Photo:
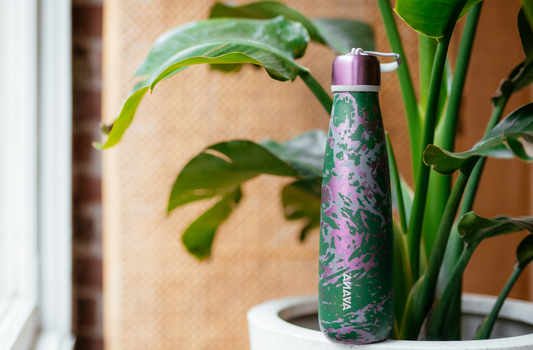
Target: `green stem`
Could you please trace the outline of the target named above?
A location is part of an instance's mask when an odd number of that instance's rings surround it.
[[[518,278],[524,269],[518,264],[515,267],[513,272],[504,287],[490,313],[484,320],[478,329],[473,339],[487,339],[489,338],[501,308],[504,302]]]
[[[318,81],[308,72],[303,72],[299,74],[299,75],[315,96],[322,105],[328,114],[330,116],[333,103],[332,99],[329,94],[325,91]]]
[[[418,112],[417,102],[411,77],[409,71],[407,59],[402,44],[401,40],[395,20],[393,11],[389,0],[378,0],[378,2],[388,38],[392,51],[401,55],[402,63],[397,71],[407,119],[413,167],[414,178],[417,179],[417,173],[421,159],[420,134],[421,124]]]
[[[469,177],[478,157],[473,157],[464,164],[454,185],[449,198],[438,229],[433,250],[425,273],[415,286],[408,301],[402,322],[402,339],[416,339],[423,322],[430,310],[433,302],[438,279],[439,272],[441,267],[450,233],[456,213]]]
[[[448,310],[451,304],[453,299],[456,295],[457,286],[461,285],[463,273],[476,247],[475,245],[469,246],[462,253],[457,263],[442,295],[429,317],[427,321],[426,332],[424,340],[442,340],[442,334],[445,330],[444,328],[447,323]]]
[[[431,304],[435,292],[439,273],[445,253],[448,240],[460,202],[471,172],[479,158],[474,157],[465,164],[464,164],[454,185],[440,223],[435,242],[425,275],[424,283],[429,305]]]
[[[461,216],[468,212],[472,210],[479,183],[483,170],[486,159],[484,156],[476,167],[473,172],[465,193],[465,197],[463,203],[461,207]],[[490,119],[485,132],[486,137],[490,132],[497,124],[500,120],[512,92],[510,91],[497,98],[494,102],[493,112]]]
[[[419,275],[420,242],[424,213],[427,197],[430,169],[423,162],[419,162],[419,167],[414,200],[409,225],[409,230],[407,238],[413,279],[416,281]],[[433,143],[435,126],[437,117],[437,112],[440,90],[445,63],[451,35],[451,31],[447,31],[444,36],[438,43],[431,79],[425,119],[422,143],[423,147],[422,152],[429,144]]]
[[[419,38],[419,54],[420,88],[420,104],[422,109],[425,110],[427,102],[429,86],[434,59],[437,46],[437,41],[433,38],[428,37],[420,33]]]
[[[392,180],[395,186],[398,208],[398,212],[400,219],[401,228],[403,233],[407,232],[407,223],[404,203],[403,196],[399,174],[395,157],[389,135],[390,134],[386,133],[387,152],[388,152],[389,159],[392,176]]]
[[[456,63],[451,92],[442,130],[444,136],[441,147],[446,150],[453,152],[456,133],[456,127],[459,116],[459,112],[461,105],[463,92],[469,65],[476,31],[482,7],[484,2],[480,2],[473,7],[468,14],[460,45]]]
[[[445,116],[439,129],[437,138],[441,140],[440,145],[443,149],[454,152],[456,131],[465,83],[468,70],[475,36],[481,12],[482,6],[484,2],[480,2],[473,7],[468,14],[462,36],[454,73],[451,92]],[[452,230],[444,260],[444,269],[449,272],[453,269],[457,262],[463,249],[463,243],[457,232],[457,228],[454,224]],[[460,317],[461,311],[461,295],[462,283],[455,284],[456,290],[453,294],[453,303],[448,304],[448,317],[453,317],[453,315]],[[456,333],[460,333],[460,322],[455,322],[446,326],[453,329]],[[444,288],[447,283],[445,276],[441,281],[443,285],[439,288]],[[448,181],[437,181],[438,185],[442,182],[446,183],[451,180],[449,177]],[[459,215],[460,218],[464,213]]]
[[[481,157],[473,170],[465,190],[465,194],[460,208],[458,217],[459,219],[464,215],[472,210],[486,160],[486,157]],[[513,91],[507,91],[494,100],[493,112],[490,119],[485,132],[485,137],[495,127],[501,118],[508,101]],[[463,249],[463,242],[459,237],[456,224],[452,233],[449,244],[450,245],[449,260],[451,265],[458,259]]]

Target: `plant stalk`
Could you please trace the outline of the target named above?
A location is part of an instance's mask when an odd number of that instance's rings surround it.
[[[407,238],[412,272],[414,281],[418,280],[419,274],[420,250],[420,243],[424,213],[427,197],[430,169],[421,161],[419,164],[418,176],[416,179],[416,187],[409,225],[409,230]],[[433,143],[437,115],[438,103],[442,78],[445,66],[446,58],[454,23],[451,30],[447,30],[444,36],[438,43],[431,79],[423,133],[421,154],[429,144]]]
[[[427,296],[433,296],[435,293],[438,277],[444,256],[448,240],[460,202],[468,181],[470,175],[479,158],[474,156],[471,160],[464,164],[454,185],[440,224],[437,234],[434,247],[432,251],[426,272],[424,282]]]
[[[478,24],[482,8],[484,2],[480,2],[473,7],[468,14],[462,36],[456,63],[452,86],[446,113],[442,121],[442,125],[438,130],[437,138],[441,140],[440,145],[443,149],[453,152],[455,144],[456,130],[466,78],[470,62],[473,45]],[[463,248],[463,241],[458,237],[457,228],[454,224],[448,244],[450,251],[446,251],[443,269],[451,271],[457,263]],[[450,297],[451,299],[446,316],[457,316],[460,320],[461,310],[461,296],[462,284],[460,280],[455,286],[454,298]],[[454,332],[448,334],[460,333],[460,322],[454,322],[453,324],[449,324],[447,328],[454,328]],[[447,185],[452,181],[449,176],[448,179],[438,179],[437,183],[443,183]],[[446,278],[440,280],[443,284],[441,288],[445,288],[447,284]],[[460,218],[464,213],[459,215]]]
[[[475,340],[480,339],[487,339],[489,338],[501,308],[504,302],[518,278],[524,269],[524,268],[517,264],[514,269],[513,272],[508,280],[505,285],[490,313],[486,317],[482,323],[479,327],[474,337]]]
[[[486,159],[486,157],[482,157],[482,158],[474,170],[466,189],[465,196],[461,209],[461,213],[464,214],[472,210],[480,179],[482,174]],[[500,120],[512,92],[507,92],[495,100],[493,111],[485,132],[486,137],[498,123]]]
[[[410,296],[406,310],[406,316],[402,322],[402,339],[416,339],[424,321],[431,308],[433,302],[439,274],[447,244],[456,213],[471,172],[479,157],[474,157],[464,164],[454,185],[441,220],[437,234],[433,250],[425,273],[419,282],[419,286],[420,294],[415,297]]]
[[[484,167],[486,161],[486,157],[481,157],[473,170],[467,185],[462,203],[459,211],[458,218],[460,219],[464,215],[472,210],[475,199]],[[494,100],[493,112],[490,119],[485,132],[485,136],[487,136],[493,128],[497,125],[503,114],[504,110],[513,91],[508,91]],[[450,262],[457,261],[463,249],[463,242],[458,235],[457,223],[450,238]]]
[[[311,91],[322,105],[328,114],[328,117],[331,113],[333,103],[332,99],[329,94],[325,91],[318,81],[308,72],[303,72],[299,74],[300,78],[304,81]]]
[[[419,34],[419,53],[420,87],[420,92],[419,96],[420,100],[420,106],[424,111],[427,103],[429,86],[433,64],[437,46],[437,40],[433,38],[428,37],[422,34]]]
[[[395,157],[390,138],[388,133],[386,133],[386,139],[388,155],[389,157],[390,167],[392,171],[392,180],[396,189],[396,193],[398,208],[398,212],[400,219],[400,223],[403,234],[408,230],[404,203],[403,196],[399,174]]]
[[[443,133],[443,140],[441,147],[446,150],[453,152],[454,148],[457,122],[459,118],[459,112],[461,105],[464,88],[465,83],[470,61],[472,49],[482,7],[484,2],[480,2],[474,6],[468,14],[461,41],[456,63],[451,92],[445,116],[443,122],[442,135]]]
[[[463,252],[460,257],[447,284],[442,296],[429,316],[426,325],[427,329],[424,340],[441,340],[441,333],[444,332],[444,327],[447,323],[447,319],[449,307],[451,304],[452,300],[456,294],[457,286],[460,286],[462,281],[462,276],[467,265],[476,247],[475,245],[468,246]]]
[[[407,58],[405,54],[394,16],[391,4],[389,0],[378,0],[378,4],[380,9],[387,35],[392,51],[401,55],[402,63],[397,71],[406,114],[409,134],[414,179],[417,180],[417,172],[419,168],[419,164],[422,163],[420,140],[421,122],[419,116],[416,96],[413,85],[408,66]]]

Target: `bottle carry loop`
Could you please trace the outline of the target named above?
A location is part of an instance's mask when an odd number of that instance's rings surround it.
[[[395,53],[385,53],[373,51],[365,51],[361,48],[353,48],[349,54],[356,55],[368,55],[386,57],[393,57],[395,60],[395,62],[380,64],[380,68],[381,72],[390,72],[396,70],[401,64],[401,58],[399,54]]]

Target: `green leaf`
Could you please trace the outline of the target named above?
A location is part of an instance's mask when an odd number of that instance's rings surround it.
[[[518,0],[522,3],[523,7],[523,10],[530,26],[531,27],[533,28],[533,0]]]
[[[533,217],[517,218],[513,218],[506,216],[499,216],[492,219],[482,218],[473,212],[469,212],[462,217],[458,225],[458,230],[459,234],[466,244],[471,245],[478,245],[483,239],[509,233],[518,232],[524,230],[526,230],[533,234]]]
[[[423,35],[438,39],[443,36],[444,30],[451,18],[456,7],[462,3],[462,0],[397,0],[395,9],[398,15],[413,29]],[[468,0],[461,13],[461,17],[468,12],[472,6],[482,0]]]
[[[305,219],[305,225],[302,230],[300,236],[300,240],[304,240],[311,229],[319,227],[320,223],[321,191],[322,177],[318,178],[306,179],[296,181],[285,186],[282,191],[282,201],[285,218],[288,220],[296,220]]]
[[[182,237],[182,241],[188,251],[200,260],[207,258],[211,255],[211,250],[215,234],[219,226],[227,219],[239,202],[242,196],[240,186],[237,189],[224,195],[221,200],[208,210],[190,225],[184,233]]]
[[[524,13],[523,7],[518,14],[517,23],[521,40],[523,50],[526,58],[514,68],[505,79],[501,82],[497,92],[493,99],[494,100],[508,96],[515,92],[519,91],[533,82],[533,32]]]
[[[491,132],[475,145],[468,152],[456,153],[446,151],[434,145],[428,145],[424,153],[424,161],[426,165],[433,166],[434,170],[442,174],[450,174],[461,168],[466,161],[475,156],[487,156],[499,158],[510,158],[516,156],[523,160],[530,161],[532,158],[528,155],[527,148],[533,141],[533,103],[521,107],[514,111],[493,128]]]
[[[109,148],[117,144],[121,139],[125,130],[128,128],[132,121],[136,110],[142,99],[149,87],[142,87],[136,91],[131,94],[126,101],[123,106],[118,117],[113,124],[112,128],[108,132],[108,138],[105,144],[99,143],[94,143],[95,148],[100,149]]]
[[[190,161],[181,172],[173,186],[170,196],[168,207],[168,212],[188,202],[196,201],[235,191],[242,183],[261,174],[295,177],[301,177],[300,173],[285,162],[260,145],[250,141],[242,141],[223,142],[211,146]]]
[[[518,15],[517,22],[522,45],[525,56],[525,61],[518,65],[519,68],[518,72],[516,69],[512,72],[509,80],[513,83],[513,92],[519,91],[533,82],[533,32],[527,20],[523,10],[521,10]]]
[[[533,262],[533,235],[528,235],[519,245],[516,252],[518,265],[522,268],[525,268],[532,260]]]
[[[201,22],[193,22],[166,32],[156,40],[152,49],[137,72],[135,76],[143,76],[144,80],[136,85],[136,90],[130,95],[118,117],[106,143],[102,148],[109,148],[118,142],[133,119],[136,109],[148,87],[153,89],[158,82],[178,73],[190,65],[207,63],[212,64],[227,64],[232,65],[246,63],[250,63],[262,66],[272,78],[280,81],[293,80],[302,72],[307,72],[307,69],[297,64],[294,60],[302,56],[305,52],[309,38],[307,31],[300,23],[290,22],[281,16],[270,20],[228,19],[213,19]]]
[[[220,143],[210,146],[190,161],[179,174],[171,192],[168,207],[168,212],[182,205],[192,202],[214,197],[221,197],[220,201],[191,224],[183,236],[183,241],[189,251],[200,259],[210,256],[212,242],[218,226],[227,219],[242,196],[241,191],[242,183],[261,174],[292,177],[300,180],[285,186],[282,196],[285,213],[288,220],[306,219],[306,224],[301,233],[302,240],[311,228],[318,227],[320,220],[320,208],[321,178],[312,173],[318,171],[313,163],[324,156],[325,142],[325,134],[320,131],[315,131],[281,144],[273,141],[265,142],[278,152],[279,156],[263,146],[254,142],[238,140]]]
[[[276,1],[260,1],[247,4],[242,6],[238,6],[230,4],[216,3],[211,10],[209,18],[229,17],[236,18],[245,18],[266,19],[273,18],[280,15],[290,20],[299,22],[306,28],[309,33],[311,40],[319,43],[328,45],[338,53],[343,54],[350,52],[352,48],[360,47],[366,50],[374,50],[374,42],[372,30],[370,26],[362,22],[346,19],[318,18],[311,20],[295,9]]]
[[[260,144],[282,160],[290,164],[293,168],[298,170],[303,175],[308,178],[317,177],[321,177],[323,167],[327,136],[322,130],[316,130],[302,135],[292,140],[282,143],[271,140],[266,140],[260,143]]]
[[[352,48],[361,48],[371,51],[375,49],[373,33],[372,28],[367,24],[362,22],[346,19],[318,18],[313,18],[312,20],[326,44],[338,53],[341,54],[345,54],[350,52]]]
[[[325,42],[312,21],[295,9],[287,6],[285,4],[275,1],[259,1],[241,6],[237,6],[229,3],[226,4],[218,2],[213,6],[209,15],[209,18],[237,18],[260,19],[270,19],[278,16],[282,16],[290,20],[301,23],[309,33],[311,40],[324,44]]]

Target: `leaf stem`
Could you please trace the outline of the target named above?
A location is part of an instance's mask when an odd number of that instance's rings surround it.
[[[388,133],[386,133],[386,139],[388,156],[390,164],[390,168],[392,173],[392,180],[396,190],[397,201],[398,207],[398,212],[400,219],[401,228],[404,233],[408,230],[404,203],[403,196],[399,174],[395,157],[390,138]]]
[[[472,211],[475,199],[486,160],[486,157],[481,157],[473,170],[467,185],[462,203],[459,212],[458,217],[460,218],[468,212]],[[500,120],[509,99],[513,91],[505,91],[501,96],[494,99],[493,112],[491,116],[484,135],[487,136]],[[456,262],[463,249],[463,242],[458,235],[457,226],[457,222],[454,226],[452,235],[451,235],[449,244],[451,251],[447,254],[451,254],[448,260],[452,266]]]
[[[464,164],[454,185],[449,198],[439,226],[431,256],[425,273],[421,278],[418,283],[419,294],[414,298],[412,292],[407,304],[405,314],[407,315],[402,322],[402,339],[416,339],[425,318],[429,312],[433,302],[438,279],[439,272],[441,267],[450,233],[456,213],[471,172],[476,162],[479,157],[473,157]],[[413,290],[417,288],[416,284]]]
[[[424,321],[431,308],[434,298],[441,266],[455,215],[472,169],[480,157],[473,157],[463,165],[456,180],[442,216],[438,231],[425,274],[420,278],[413,288],[407,302],[406,309],[402,323],[402,339],[416,339]]]
[[[480,2],[472,8],[468,14],[467,19],[463,33],[457,58],[454,76],[450,95],[446,113],[443,122],[442,134],[444,135],[441,148],[453,152],[456,133],[456,127],[459,116],[459,112],[461,105],[463,92],[471,56],[475,35],[481,12],[482,6],[484,2]]]
[[[472,210],[479,183],[483,170],[486,159],[486,157],[482,157],[482,158],[474,170],[466,189],[465,196],[461,209],[461,214],[464,214]],[[500,120],[512,92],[508,91],[494,101],[493,111],[485,132],[485,136],[487,136],[497,124]]]
[[[333,103],[332,99],[329,94],[325,91],[318,81],[308,72],[303,72],[299,74],[300,78],[304,81],[311,91],[322,105],[328,114],[329,116],[331,113]]]
[[[440,299],[431,313],[428,318],[426,326],[427,328],[424,340],[441,340],[441,334],[444,330],[444,327],[447,323],[447,315],[449,315],[448,310],[454,297],[456,294],[457,286],[461,285],[463,273],[476,247],[469,245],[462,253],[457,263],[442,295]]]
[[[391,4],[389,0],[378,0],[378,4],[380,9],[387,35],[392,51],[401,55],[402,63],[397,71],[407,119],[410,143],[413,171],[415,182],[417,178],[417,172],[419,168],[419,164],[422,163],[421,154],[420,137],[421,123],[418,112],[417,101],[412,81],[410,74],[407,60],[395,20]]]
[[[446,150],[454,152],[456,130],[466,78],[470,62],[471,54],[482,7],[484,2],[480,2],[473,7],[468,14],[461,40],[454,73],[451,91],[448,104],[441,128],[437,129],[439,134],[437,138],[441,139],[441,147]],[[447,251],[444,260],[444,268],[448,271],[452,271],[457,263],[463,250],[463,243],[458,234],[456,225],[454,225],[449,239]],[[448,311],[445,315],[460,315],[461,309],[461,294],[462,284],[460,280],[455,286],[456,290],[454,294],[455,296],[453,305],[448,303]],[[449,326],[460,333],[460,322],[456,322]],[[468,186],[464,197],[468,195]],[[464,200],[460,210],[463,211]],[[443,280],[443,284],[447,285],[447,281]],[[464,214],[462,213],[459,218]]]
[[[423,162],[419,162],[418,176],[416,180],[416,187],[409,225],[409,230],[407,238],[413,279],[416,281],[419,277],[420,243],[424,212],[427,197],[430,169]],[[437,114],[438,103],[441,85],[446,58],[451,36],[451,32],[447,32],[444,36],[438,43],[430,84],[424,127],[422,142],[423,147],[422,152],[429,144],[433,143]]]
[[[524,269],[518,263],[514,268],[513,272],[508,280],[505,285],[490,313],[484,320],[478,329],[474,337],[475,340],[480,339],[487,339],[489,338],[501,308],[504,302],[518,278]]]
[[[460,170],[459,175],[454,185],[441,220],[433,248],[425,275],[424,282],[428,297],[434,295],[437,283],[439,273],[444,256],[448,240],[460,202],[470,175],[479,157],[472,157]]]

